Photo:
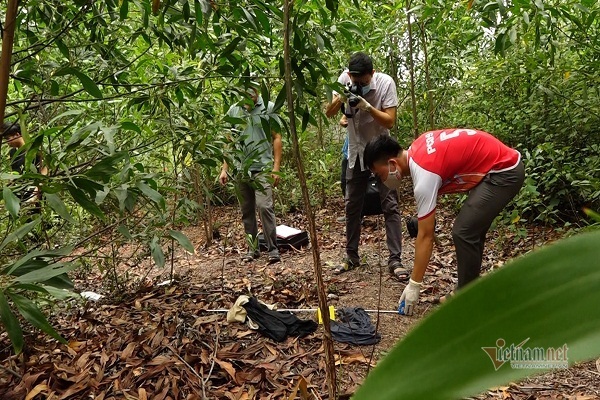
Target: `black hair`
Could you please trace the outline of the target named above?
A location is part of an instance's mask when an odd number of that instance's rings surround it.
[[[15,121],[16,122],[4,122],[2,126],[1,136],[4,138],[15,135],[16,134],[20,134],[21,132],[20,124],[19,123]]]
[[[366,53],[358,52],[353,54],[350,58],[348,66],[349,73],[353,75],[359,76],[367,74],[371,74],[373,70],[373,64],[371,59]]]
[[[374,166],[374,164],[380,161],[387,161],[392,158],[397,157],[399,153],[403,150],[398,142],[388,134],[384,134],[374,138],[366,145],[364,152],[363,159],[366,166],[370,169]]]

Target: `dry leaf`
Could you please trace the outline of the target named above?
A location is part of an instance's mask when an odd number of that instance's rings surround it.
[[[44,391],[48,390],[48,386],[45,384],[38,384],[29,392],[25,398],[25,400],[29,400],[33,399],[36,395]]]
[[[224,370],[229,374],[234,381],[235,381],[235,376],[236,372],[235,369],[232,364],[226,361],[222,361],[218,359],[215,359],[215,362]]]

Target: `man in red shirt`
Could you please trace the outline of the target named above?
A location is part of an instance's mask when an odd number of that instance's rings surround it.
[[[434,238],[435,212],[438,194],[470,192],[453,225],[452,234],[457,254],[458,274],[457,290],[479,277],[486,235],[493,220],[519,191],[524,181],[524,168],[519,151],[505,145],[489,133],[471,129],[447,129],[423,133],[408,149],[404,150],[395,139],[384,135],[375,138],[367,144],[364,154],[365,165],[390,189],[399,187],[401,177],[411,175],[417,204],[418,222],[418,232],[416,240],[414,265],[409,282],[402,294],[400,302],[405,301],[405,314],[411,315],[414,307],[418,301],[420,286],[432,253]]]

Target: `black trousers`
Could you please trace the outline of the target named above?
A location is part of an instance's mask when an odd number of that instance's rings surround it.
[[[514,169],[499,173],[493,173],[486,175],[482,182],[470,191],[467,199],[460,211],[453,225],[452,234],[456,250],[458,270],[458,281],[457,288],[461,288],[479,276],[481,268],[485,241],[487,233],[493,221],[510,201],[517,195],[524,181],[524,166],[522,160]]]

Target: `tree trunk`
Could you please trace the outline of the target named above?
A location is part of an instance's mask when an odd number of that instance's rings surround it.
[[[428,58],[426,33],[424,23],[420,21],[419,28],[420,26],[421,40],[424,57],[424,69],[426,81],[427,96],[428,102],[428,116],[429,128],[431,131],[435,129],[434,119],[435,107],[434,108],[433,93],[431,83],[429,67]]]
[[[417,138],[419,134],[418,126],[417,113],[417,108],[415,90],[416,90],[415,85],[414,69],[413,48],[412,30],[411,17],[409,12],[408,12],[411,8],[411,3],[409,0],[407,3],[407,22],[408,32],[409,54],[409,68],[411,85],[410,87],[412,107],[413,125],[413,134],[414,138]]]
[[[398,45],[396,41],[394,36],[390,37],[391,49],[388,56],[388,70],[390,75],[394,81],[397,89],[399,87],[398,70],[398,65],[396,52],[393,50],[398,48]],[[395,120],[395,121],[392,131],[397,138],[398,135],[399,127]]]
[[[4,32],[2,40],[2,52],[0,58],[0,126],[3,124],[4,120],[7,97],[9,77],[10,70],[14,36],[16,16],[17,14],[18,0],[9,0],[6,12],[4,27]]]
[[[290,34],[290,21],[293,5],[293,0],[284,0],[284,55],[285,77],[286,92],[290,131],[292,139],[293,152],[297,167],[299,180],[302,193],[305,211],[309,225],[309,230],[312,250],[315,278],[316,278],[319,306],[323,320],[324,332],[323,341],[325,353],[326,369],[326,374],[328,385],[329,400],[333,400],[337,398],[337,393],[336,374],[333,342],[330,327],[330,321],[325,286],[323,281],[316,225],[308,191],[300,149],[296,127],[296,120],[294,108],[293,87],[291,63]]]

